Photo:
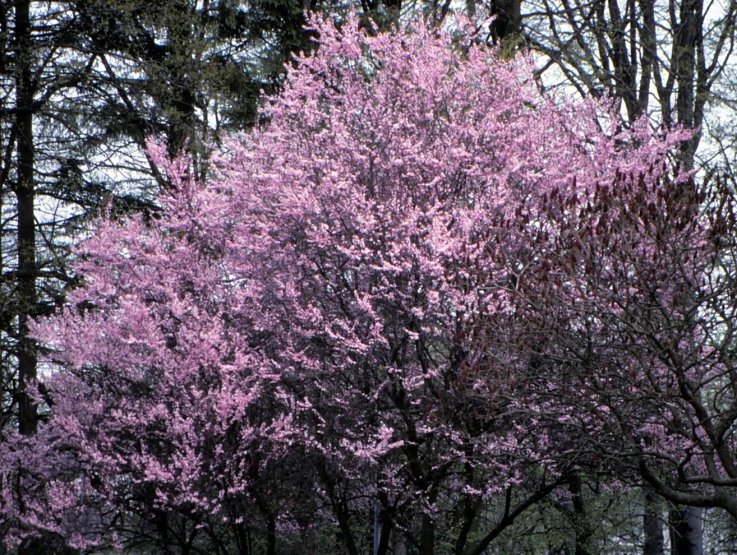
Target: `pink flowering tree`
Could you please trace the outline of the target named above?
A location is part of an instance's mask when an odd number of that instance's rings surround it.
[[[338,27],[327,21],[313,21],[320,48],[313,57],[299,57],[280,94],[264,103],[265,127],[227,143],[213,160],[213,176],[206,184],[193,181],[186,161],[168,163],[156,145],[150,152],[173,181],[173,193],[161,199],[162,215],[151,220],[103,221],[78,251],[84,286],[70,293],[67,308],[35,329],[48,350],[49,375],[44,390],[53,404],[43,441],[68,461],[50,468],[34,461],[45,474],[43,485],[9,493],[3,512],[22,526],[47,526],[79,543],[123,542],[150,533],[168,548],[249,553],[247,537],[257,531],[267,553],[276,553],[276,544],[298,536],[300,544],[335,542],[353,555],[363,551],[367,530],[375,520],[379,554],[401,544],[411,552],[479,554],[525,510],[560,486],[583,464],[578,437],[567,437],[561,411],[577,403],[568,393],[560,399],[562,371],[546,388],[541,368],[568,356],[571,346],[560,341],[574,325],[569,311],[557,327],[551,298],[578,307],[591,292],[576,285],[577,273],[547,268],[564,263],[551,255],[570,239],[569,222],[551,208],[558,200],[570,212],[577,198],[601,184],[619,188],[621,175],[648,173],[648,183],[658,183],[666,154],[680,137],[655,138],[642,123],[625,133],[602,104],[550,98],[538,92],[529,59],[504,60],[474,39],[470,25],[460,20],[447,29],[432,29],[417,21],[390,33],[377,33],[350,17]],[[84,507],[85,518],[48,518],[48,492],[57,488],[60,507]],[[2,457],[23,466],[19,438],[11,439]],[[589,425],[601,431],[611,424],[598,412]],[[533,334],[540,333],[539,349],[531,347]],[[543,287],[559,287],[549,298]]]

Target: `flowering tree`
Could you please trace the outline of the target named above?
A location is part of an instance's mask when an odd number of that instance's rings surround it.
[[[719,182],[697,186],[691,180],[643,175],[621,175],[613,183],[584,188],[571,200],[554,195],[546,199],[541,226],[553,226],[557,231],[553,242],[538,247],[530,274],[536,277],[532,288],[527,283],[520,291],[521,301],[542,325],[535,334],[545,333],[549,339],[546,345],[537,341],[533,351],[551,366],[551,380],[558,390],[564,381],[577,392],[570,397],[578,409],[562,419],[570,434],[590,438],[589,451],[607,457],[637,474],[672,503],[701,507],[720,507],[737,519],[735,438],[737,377],[734,373],[735,210],[733,192]],[[595,436],[586,427],[598,429]]]
[[[208,183],[195,182],[185,160],[170,163],[156,145],[150,154],[170,174],[175,191],[162,199],[163,216],[150,220],[104,221],[80,249],[78,269],[86,285],[70,294],[68,307],[36,328],[55,368],[44,388],[53,405],[43,440],[59,453],[69,453],[67,467],[44,468],[46,485],[7,495],[4,514],[29,527],[38,522],[80,543],[125,540],[132,514],[169,547],[249,553],[248,535],[258,528],[267,553],[275,553],[277,537],[299,536],[303,546],[327,526],[348,553],[360,553],[366,523],[376,519],[378,553],[388,553],[394,541],[425,555],[439,549],[460,554],[481,553],[520,513],[564,483],[581,462],[577,443],[561,435],[560,409],[535,371],[551,352],[529,348],[530,330],[547,330],[549,303],[520,293],[549,281],[539,254],[567,239],[566,222],[551,212],[551,199],[573,199],[603,183],[616,187],[618,175],[648,173],[648,183],[657,183],[666,153],[680,137],[654,138],[643,124],[625,133],[601,104],[549,98],[537,91],[528,59],[505,60],[474,40],[466,21],[447,29],[428,29],[419,21],[387,34],[377,34],[350,17],[339,26],[317,19],[318,54],[298,59],[280,94],[265,104],[266,127],[230,141],[213,161],[214,175]],[[86,505],[85,520],[42,520],[52,488],[64,506]],[[2,459],[24,464],[11,437]]]

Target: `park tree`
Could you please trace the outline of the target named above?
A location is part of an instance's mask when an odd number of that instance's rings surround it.
[[[734,59],[736,2],[713,3],[694,1],[676,2],[655,0],[624,2],[601,0],[593,3],[543,0],[516,4],[517,23],[514,44],[532,49],[546,59],[538,71],[547,86],[575,87],[581,95],[596,97],[612,96],[620,101],[623,124],[627,125],[646,113],[657,127],[679,125],[695,131],[691,138],[679,148],[679,160],[689,169],[701,167],[705,174],[719,175],[734,182],[734,166],[735,154],[730,123],[734,118]],[[684,535],[699,521],[698,511],[675,511],[671,527],[679,528],[679,521],[685,522]],[[654,507],[653,518],[646,517],[646,527],[663,538],[656,525],[658,508]],[[645,499],[657,502],[651,493],[645,492]],[[662,540],[653,539],[653,545],[662,544]]]
[[[78,282],[67,264],[71,246],[88,231],[88,221],[107,205],[112,216],[142,211],[149,217],[159,209],[153,198],[169,182],[145,154],[145,138],[154,133],[166,143],[171,158],[184,147],[199,160],[198,171],[203,173],[209,144],[216,143],[223,130],[236,130],[253,125],[259,90],[276,91],[292,52],[310,48],[302,6],[274,2],[199,4],[184,2],[162,9],[147,3],[84,2],[48,3],[19,1],[0,4],[0,117],[2,236],[0,267],[2,274],[1,310],[2,410],[1,432],[33,434],[47,414],[47,398],[33,399],[27,387],[39,380],[36,344],[28,335],[29,320],[52,311],[63,302],[66,290]]]
[[[42,539],[49,543],[51,536],[82,543],[114,522],[118,526],[125,515],[125,525],[118,530],[126,537],[184,546],[217,545],[223,551],[229,547],[217,544],[225,529],[227,538],[246,547],[250,533],[272,551],[278,534],[284,540],[286,527],[281,523],[288,519],[293,529],[299,529],[303,540],[313,536],[316,528],[310,516],[318,507],[328,507],[322,514],[324,523],[333,518],[339,525],[341,542],[360,546],[363,524],[378,515],[388,542],[390,528],[393,538],[404,535],[402,541],[410,547],[450,541],[470,549],[484,520],[488,537],[514,521],[515,507],[526,508],[562,477],[571,496],[584,465],[582,458],[574,465],[562,454],[540,475],[534,463],[526,466],[520,460],[537,461],[543,448],[538,446],[523,456],[518,453],[503,453],[486,459],[518,469],[506,475],[507,483],[500,474],[489,473],[488,467],[470,467],[458,472],[462,458],[484,457],[472,449],[449,463],[448,452],[522,432],[511,423],[525,422],[542,430],[541,420],[525,420],[536,412],[527,405],[520,407],[520,390],[528,389],[535,379],[502,379],[497,374],[515,368],[515,376],[557,368],[561,373],[566,366],[559,359],[570,359],[571,355],[560,346],[583,340],[580,332],[538,331],[559,339],[555,356],[529,351],[529,344],[519,339],[533,320],[522,321],[523,305],[515,305],[515,314],[492,311],[493,317],[485,315],[487,324],[456,322],[458,307],[451,304],[432,305],[446,315],[415,321],[408,316],[397,316],[404,311],[408,314],[427,305],[423,297],[437,282],[413,279],[395,269],[388,282],[396,292],[405,293],[376,316],[368,315],[386,327],[388,321],[398,330],[409,329],[407,336],[380,334],[391,349],[365,356],[361,363],[346,345],[345,336],[338,348],[325,338],[310,339],[310,357],[332,360],[342,354],[352,363],[342,365],[337,372],[331,366],[321,374],[315,374],[311,381],[300,375],[301,367],[292,361],[293,353],[275,342],[285,337],[302,337],[306,341],[304,328],[296,336],[264,329],[256,339],[248,339],[248,348],[272,349],[261,365],[273,365],[274,375],[285,376],[284,367],[296,370],[275,384],[258,376],[248,380],[243,374],[237,374],[243,383],[261,383],[258,394],[254,397],[252,413],[244,417],[218,412],[226,423],[241,420],[227,433],[219,431],[198,447],[203,453],[215,445],[229,445],[232,453],[241,448],[249,453],[271,453],[273,449],[281,454],[274,458],[238,459],[238,470],[224,470],[223,487],[236,493],[214,511],[177,501],[154,507],[156,488],[134,473],[129,490],[101,493],[106,490],[98,489],[96,497],[86,493],[102,487],[70,444],[60,448],[58,428],[48,427],[42,438],[22,440],[14,432],[16,426],[28,436],[36,431],[47,417],[49,403],[54,403],[54,411],[72,413],[75,405],[55,401],[45,384],[40,384],[38,394],[26,387],[37,379],[36,343],[28,335],[30,318],[46,313],[61,302],[66,288],[78,280],[64,263],[77,234],[84,234],[89,215],[107,203],[112,217],[119,217],[122,212],[144,210],[148,213],[139,223],[142,235],[153,229],[168,232],[149,218],[170,201],[152,202],[152,191],[173,187],[172,195],[180,195],[180,166],[170,179],[163,170],[184,144],[197,162],[190,169],[190,176],[203,177],[205,146],[209,142],[220,142],[222,129],[236,129],[257,121],[255,93],[261,88],[275,92],[280,89],[284,62],[289,60],[289,50],[310,50],[309,38],[313,34],[300,28],[304,18],[302,10],[276,3],[253,4],[247,9],[237,4],[221,3],[205,10],[198,4],[181,3],[176,10],[163,11],[147,4],[86,2],[52,7],[40,3],[9,2],[2,15],[2,93],[5,100],[0,118],[2,119],[3,162],[2,161],[3,231],[3,428],[9,432],[3,436],[5,452],[10,452],[16,466],[6,464],[2,489],[7,495],[4,515],[17,515],[18,497],[14,494],[46,477],[61,489],[36,491],[39,505],[19,521],[5,518],[6,528],[22,521],[27,528],[19,527],[29,537],[29,530],[47,530],[53,534]],[[452,92],[436,99],[430,112],[436,115],[423,122],[416,113],[400,111],[400,86],[407,89],[407,96],[423,98],[428,89],[444,90],[436,81],[419,90],[412,80],[397,79],[395,93],[377,97],[384,100],[378,106],[374,98],[377,89],[356,97],[361,101],[347,102],[338,92],[343,91],[343,80],[314,91],[325,103],[335,101],[337,107],[352,106],[356,114],[340,123],[350,131],[348,135],[335,134],[335,140],[357,145],[354,150],[340,146],[341,143],[324,142],[325,137],[318,136],[325,121],[333,125],[334,114],[313,126],[291,129],[292,138],[267,143],[293,145],[289,141],[297,141],[296,155],[307,161],[313,154],[304,143],[312,143],[316,153],[314,182],[328,182],[336,176],[320,169],[321,159],[345,161],[347,150],[365,153],[350,162],[360,178],[355,185],[375,189],[376,183],[390,183],[392,187],[430,183],[440,167],[447,162],[457,173],[457,179],[446,176],[437,181],[444,187],[458,188],[447,196],[470,209],[482,201],[477,189],[465,188],[467,183],[486,183],[478,176],[503,174],[494,181],[518,193],[524,190],[519,183],[549,183],[541,178],[553,170],[549,157],[539,156],[533,146],[567,153],[566,147],[539,137],[530,140],[530,150],[524,150],[520,158],[531,161],[524,176],[503,169],[514,165],[512,158],[500,155],[492,162],[488,150],[494,146],[499,153],[510,143],[521,149],[519,137],[532,137],[532,130],[524,128],[525,116],[541,122],[540,114],[549,109],[560,118],[545,120],[547,128],[556,128],[556,138],[565,143],[567,133],[559,136],[560,129],[572,128],[570,137],[588,136],[579,149],[590,157],[596,155],[593,145],[615,144],[611,152],[629,148],[627,145],[648,144],[650,135],[640,127],[633,140],[626,134],[614,138],[617,127],[611,122],[603,135],[593,125],[593,107],[587,113],[578,103],[575,110],[589,114],[586,124],[572,125],[560,102],[545,100],[530,91],[529,73],[519,69],[516,86],[524,91],[517,109],[509,109],[509,114],[492,110],[500,122],[508,122],[508,135],[502,125],[475,135],[460,130],[460,121],[471,127],[488,123],[470,103],[454,112],[452,99],[467,97],[484,108],[490,100],[480,100],[474,83],[484,83],[491,92],[499,85],[494,81],[463,81],[461,75]],[[621,33],[615,22],[616,10],[588,12],[585,6],[554,12],[551,20],[523,18],[529,43],[548,54],[579,85],[595,75],[604,84],[590,87],[581,85],[580,90],[599,98],[604,91],[624,99],[626,125],[637,127],[638,117],[654,106],[660,107],[656,121],[694,127],[705,121],[703,129],[711,130],[704,102],[715,99],[714,91],[728,100],[730,85],[722,80],[730,72],[729,59],[734,36],[733,4],[727,5],[725,14],[713,17],[697,10],[675,11],[667,17],[655,6],[654,16],[661,17],[656,27],[665,29],[664,35],[657,35],[659,49],[648,66],[646,24],[638,24],[636,16],[649,13],[647,6],[627,6],[629,16],[621,19],[628,33]],[[702,212],[697,207],[700,196],[668,194],[687,204],[690,212],[677,212],[670,200],[653,204],[665,214],[681,214],[659,223],[659,237],[678,236],[689,247],[699,252],[694,265],[684,262],[682,251],[658,246],[656,265],[688,268],[693,279],[700,271],[710,271],[722,281],[686,283],[697,300],[693,302],[693,314],[707,314],[712,320],[684,323],[677,311],[663,319],[706,350],[705,344],[723,353],[681,353],[701,368],[711,364],[715,369],[728,366],[730,328],[725,323],[729,314],[728,292],[732,272],[728,234],[703,245],[691,241],[692,237],[716,236],[729,229],[729,218],[718,225],[719,217],[729,213],[728,195],[722,187],[721,196],[708,200],[722,211]],[[695,474],[695,466],[680,473],[671,471],[684,461],[671,460],[673,467],[655,464],[650,453],[642,455],[647,465],[616,469],[613,466],[606,471],[615,475],[644,476],[654,489],[680,503],[693,501],[697,505],[727,507],[722,501],[715,501],[715,488],[723,477],[704,479],[705,474]],[[313,267],[324,270],[323,282],[311,282],[314,291],[329,290],[336,305],[353,307],[347,298],[354,293],[349,279],[343,279],[343,263],[347,274],[355,270],[357,276],[369,272],[364,260],[359,264],[351,242],[332,245],[345,256],[341,249],[349,249],[352,259],[314,250],[298,255],[312,258]],[[519,261],[527,255],[519,255],[509,233],[502,234],[506,241],[501,258],[510,267],[487,274],[495,276],[485,287],[504,296],[516,289],[519,302],[522,285],[536,283]],[[401,196],[399,190],[390,190],[386,201],[373,194],[383,217],[399,230],[406,229],[408,221],[398,207],[393,213],[386,205],[420,206],[429,222],[446,208],[429,209],[413,196]],[[718,404],[708,405],[719,390],[721,381],[708,377],[692,385],[708,402],[704,414],[719,422],[726,437],[730,428],[729,398],[722,395]],[[513,49],[518,5],[491,5],[491,11],[497,15],[491,41],[502,44],[503,54],[508,55]],[[335,454],[345,451],[346,442],[376,443],[383,432],[400,421],[407,428],[386,440],[393,448],[377,458],[357,455],[342,461]],[[338,67],[351,68],[355,59],[363,79],[377,88],[385,62],[377,52],[364,59],[345,55]],[[648,163],[655,163],[655,154],[645,162],[637,157],[638,164],[619,167],[620,159],[608,160],[603,154],[595,166],[603,169],[597,175],[601,183],[613,178],[615,167],[634,176],[649,170]],[[417,464],[403,466],[403,461],[412,454],[406,444],[411,422],[416,424],[429,420],[444,432],[417,436]],[[317,408],[302,412],[296,431],[284,432],[289,439],[271,446],[269,438],[283,427],[278,415],[296,414],[295,408],[308,400]],[[523,203],[518,198],[498,213],[506,215],[507,221],[519,218],[528,223],[541,213],[524,211],[542,197],[531,193]],[[412,5],[368,3],[362,9],[378,18],[383,26],[395,20]],[[380,241],[369,245],[375,259],[383,261],[385,245],[416,240],[412,234],[388,234],[380,225]],[[503,490],[509,496],[509,508],[503,503],[497,515],[490,509],[501,490],[490,490],[482,501],[477,494],[468,493],[486,482],[509,486]],[[561,185],[561,191],[587,190],[591,177],[585,177],[587,170],[579,165],[551,181],[577,177],[576,185]],[[157,154],[158,163],[144,152],[145,137],[153,131],[162,138],[166,155]],[[612,348],[592,359],[597,362],[578,363],[578,367],[605,372],[612,371]],[[434,163],[412,154],[412,147],[396,141],[405,136],[420,137],[425,132],[430,139],[417,140],[415,146],[436,154]],[[699,135],[694,135],[680,147],[680,159],[686,170],[692,167]],[[454,274],[455,287],[474,289],[488,268],[477,269],[477,276]],[[287,481],[284,469],[301,468],[301,462],[309,459],[309,480]],[[578,38],[547,49],[545,40],[558,40],[569,29],[568,24],[580,23]],[[571,45],[583,42],[603,59],[585,57],[580,74],[574,58],[579,48]],[[692,214],[701,227],[694,228],[693,233],[677,235],[672,226]],[[600,345],[609,340],[621,341],[622,331],[607,320],[608,327],[598,331]],[[306,230],[284,229],[281,236],[286,245],[296,240],[288,232],[309,241],[316,238],[309,226]],[[398,479],[409,496],[389,496],[390,483],[385,476],[398,467],[393,487]],[[430,22],[439,23],[449,13],[449,5],[429,4]],[[630,454],[636,439],[606,444],[609,453]],[[651,341],[643,332],[631,333],[633,345],[624,350],[651,353],[641,342]],[[343,424],[310,444],[303,438],[316,436],[322,420]],[[701,428],[689,410],[694,410],[693,401],[682,397],[686,416],[679,415],[678,423],[690,421],[697,432]],[[73,514],[81,498],[90,506],[83,521],[66,520],[61,515]],[[570,269],[560,272],[581,292],[595,288],[590,282],[580,281],[580,275],[566,274]],[[482,378],[457,377],[456,372],[465,372],[470,360],[477,355],[475,372],[489,374]],[[313,299],[301,289],[286,304],[280,322],[286,322],[296,299]],[[141,401],[136,410],[146,410],[151,399],[135,387],[125,395]],[[649,199],[657,189],[670,190],[669,180],[661,180],[657,186],[648,184],[639,198]],[[349,213],[356,207],[365,205],[354,201],[353,197],[327,214]],[[231,330],[238,326],[239,334],[256,333],[247,331],[246,320],[227,321],[228,339],[234,332]],[[426,370],[436,372],[422,387],[405,383]],[[466,300],[462,313],[474,317],[485,312],[476,309],[483,302]],[[406,264],[436,259],[425,253],[401,254]],[[226,147],[234,152],[253,146],[258,134]],[[604,412],[590,409],[598,426],[614,429]],[[324,321],[339,320],[334,306],[320,304]],[[289,170],[287,154],[270,163],[266,158],[254,168],[280,165]],[[482,350],[504,353],[507,348],[516,362],[504,363]],[[629,254],[625,252],[607,254],[613,267],[620,267]],[[355,394],[336,399],[319,392],[328,387]],[[52,514],[50,506],[56,507],[57,521],[41,525],[35,516]],[[606,300],[591,301],[592,319],[599,318]],[[627,210],[637,213],[639,204],[627,195],[616,202],[628,206]],[[470,393],[475,383],[488,380],[491,393]],[[272,187],[274,197],[266,197],[269,205],[280,206],[283,190]],[[462,268],[472,259],[442,259],[445,265]],[[263,125],[279,115],[269,107],[261,112]],[[122,397],[126,386],[105,382],[111,396],[115,391]],[[708,438],[703,444],[715,451],[726,439]],[[66,469],[64,476],[35,473],[36,469]],[[377,277],[366,279],[369,284],[385,279],[390,270],[376,270]],[[389,377],[386,369],[403,361],[400,375]],[[657,104],[640,92],[655,85]],[[276,243],[259,251],[271,253],[260,267],[268,268]],[[675,393],[666,387],[659,402],[670,403]],[[661,375],[678,376],[678,368],[666,365]],[[367,397],[365,390],[375,387],[387,396]],[[560,434],[561,424],[556,419],[542,419]],[[625,35],[630,42],[625,50],[606,41],[620,42]],[[694,433],[680,432],[685,444],[696,441]],[[270,315],[273,308],[263,298],[259,310]],[[206,379],[193,387],[208,392],[212,386]],[[143,438],[157,426],[144,427],[134,432]],[[344,241],[350,240],[339,234],[330,219],[327,229]],[[467,485],[470,489],[459,494],[449,483]],[[250,481],[248,487],[231,485],[246,475]],[[203,271],[220,258],[202,258]],[[80,303],[82,313],[93,306],[102,311],[98,303]],[[275,184],[292,178],[281,173],[274,173]],[[592,201],[600,210],[615,212],[604,202]],[[296,261],[285,254],[281,261],[286,269]],[[714,338],[721,332],[726,342],[717,349]],[[200,431],[211,426],[205,419],[193,426]],[[575,202],[572,197],[561,194],[554,202]],[[352,237],[367,237],[350,227],[345,233]],[[223,520],[223,515],[253,515],[237,523],[238,516]],[[326,440],[330,453],[313,448]],[[396,122],[391,117],[407,117],[411,125]],[[618,228],[607,232],[612,241],[621,233]],[[590,222],[574,218],[576,226],[592,226]],[[440,206],[440,193],[426,202]],[[351,313],[358,330],[364,319]],[[415,490],[421,483],[429,493],[418,495]],[[618,52],[616,62],[605,63],[606,57]],[[272,225],[284,219],[275,209]],[[573,504],[572,519],[584,513]],[[519,246],[534,239],[518,235]],[[595,260],[596,243],[590,245],[589,256]],[[502,225],[492,219],[485,224],[495,229]],[[363,431],[364,437],[356,434],[366,421],[371,424]],[[629,110],[633,101],[648,108]],[[241,391],[236,386],[226,389],[231,396]],[[163,452],[177,453],[175,447],[160,447]],[[590,29],[586,27],[596,14],[598,23]],[[234,430],[243,424],[246,439]],[[570,298],[555,297],[559,303],[572,303]],[[638,404],[645,393],[631,394]],[[112,469],[102,477],[129,470]],[[302,72],[308,71],[305,60],[298,63]],[[438,137],[447,142],[442,147],[433,143]],[[437,494],[434,505],[429,502],[434,487]],[[442,461],[440,472],[428,471]],[[462,518],[452,512],[462,505]],[[353,479],[363,471],[364,483]],[[112,505],[104,505],[105,495],[114,501]],[[13,473],[32,469],[25,477]],[[611,394],[610,403],[625,389]],[[675,420],[671,421],[669,434],[674,434]],[[275,487],[281,481],[294,487]],[[384,137],[384,129],[398,129]],[[709,266],[709,256],[720,261]],[[586,464],[595,467],[595,455]],[[462,53],[469,45],[456,45]],[[510,330],[503,338],[497,330]],[[172,444],[185,443],[185,439],[172,440]],[[687,278],[673,270],[683,283]],[[632,230],[620,231],[625,239]],[[168,343],[176,343],[176,338],[167,336]],[[706,251],[704,245],[711,244],[714,251]],[[554,383],[564,383],[560,373]],[[591,46],[602,39],[602,48]],[[729,156],[728,148],[720,150],[725,157]],[[465,248],[459,239],[454,248]],[[313,70],[322,80],[326,78],[318,70]],[[231,162],[221,158],[224,169]],[[705,339],[708,325],[712,339]],[[118,366],[111,365],[109,372],[118,371]],[[571,434],[573,437],[586,437],[585,433]],[[723,484],[729,500],[729,484]],[[419,79],[420,70],[409,74]],[[583,164],[587,157],[573,158]],[[525,205],[517,212],[515,202]],[[596,30],[607,29],[607,34],[595,33]],[[359,336],[358,344],[370,340]],[[392,257],[381,264],[394,264]],[[243,275],[235,270],[228,277]],[[708,304],[708,286],[713,290]],[[52,448],[40,447],[45,440]],[[539,246],[526,252],[545,250]],[[310,6],[310,9],[324,9],[325,6]],[[464,432],[459,435],[457,427],[462,425]],[[374,164],[368,170],[360,164]],[[273,353],[287,353],[282,359]],[[567,251],[565,241],[558,247]],[[383,389],[388,382],[394,390]],[[407,293],[416,284],[417,292]],[[318,102],[318,110],[328,110]],[[492,250],[478,255],[491,256]],[[449,335],[452,326],[458,334]],[[406,350],[415,353],[407,359]],[[491,202],[492,211],[500,208]],[[238,268],[231,258],[230,266]],[[696,447],[691,447],[689,453],[695,453]],[[637,387],[636,379],[629,387]]]
[[[728,149],[723,149],[725,136],[723,127],[719,124],[724,112],[733,113],[734,98],[729,86],[734,70],[735,27],[737,3],[731,1],[715,4],[700,1],[650,0],[622,3],[606,0],[590,3],[548,0],[525,3],[520,19],[519,34],[521,42],[548,58],[541,72],[554,67],[561,81],[573,86],[583,95],[595,97],[612,96],[621,101],[624,120],[630,123],[646,113],[656,122],[667,127],[678,124],[696,131],[680,148],[680,160],[690,169],[700,160],[716,172],[729,173],[728,163],[734,154]],[[700,157],[698,151],[704,135],[709,142]]]
[[[309,35],[303,29],[306,14],[302,5],[264,1],[247,5],[241,2],[198,3],[185,0],[159,5],[143,2],[106,2],[84,0],[73,3],[85,32],[85,47],[99,57],[94,78],[97,86],[107,92],[106,121],[121,136],[129,138],[141,150],[145,150],[145,139],[152,134],[167,142],[169,157],[175,157],[184,149],[199,156],[205,155],[208,144],[217,141],[223,130],[241,130],[253,125],[260,91],[274,92],[293,53],[310,49]]]
[[[9,434],[2,457],[4,468],[27,467],[23,512],[13,491],[5,490],[7,508],[22,525],[49,530],[76,545],[110,545],[153,538],[168,550],[252,553],[254,540],[271,554],[297,536],[303,544],[327,537],[352,554],[364,550],[367,523],[376,520],[378,552],[389,553],[393,543],[417,553],[480,553],[526,510],[562,487],[575,495],[580,470],[594,466],[599,455],[583,449],[591,435],[576,433],[560,417],[578,403],[560,360],[567,352],[565,319],[548,331],[552,301],[539,305],[525,292],[535,284],[548,288],[551,273],[561,275],[563,290],[582,291],[576,276],[551,255],[552,271],[537,253],[556,253],[555,243],[570,239],[569,219],[554,216],[558,201],[568,210],[598,186],[620,187],[624,176],[643,176],[648,194],[623,187],[622,195],[636,207],[647,206],[670,171],[665,155],[687,134],[655,136],[643,121],[623,131],[609,104],[544,96],[537,87],[531,62],[524,57],[507,60],[475,38],[464,20],[434,30],[418,20],[383,34],[350,16],[339,29],[327,20],[312,20],[320,49],[297,59],[279,94],[265,102],[262,127],[228,141],[212,160],[214,176],[202,181],[189,156],[172,161],[167,143],[151,144],[148,154],[172,184],[158,200],[163,211],[155,218],[103,219],[77,251],[84,287],[70,293],[68,307],[35,328],[51,372],[44,391],[52,406],[48,423],[32,438]],[[538,331],[551,339],[535,351],[528,340]],[[591,425],[602,431],[612,423],[598,413]]]
[[[537,313],[547,303],[546,319],[556,322],[557,331],[548,330],[554,346],[546,358],[557,363],[584,394],[576,401],[580,414],[596,415],[603,427],[592,442],[592,449],[621,462],[630,459],[632,476],[639,474],[652,488],[674,504],[697,507],[719,507],[735,517],[733,432],[735,424],[732,360],[734,345],[732,334],[734,274],[734,193],[723,183],[696,184],[681,179],[648,181],[647,176],[622,176],[617,182],[592,188],[573,200],[551,200],[549,216],[562,230],[552,250],[553,263],[542,250],[536,252],[536,262],[557,270],[548,287],[538,282],[524,293]],[[589,425],[583,416],[572,424],[574,428]]]
[[[116,10],[115,5],[74,2],[50,4],[32,1],[6,2],[0,6],[0,91],[2,98],[0,117],[2,236],[0,267],[2,274],[1,306],[2,418],[0,433],[33,435],[47,414],[46,398],[34,399],[28,388],[39,379],[36,343],[28,334],[30,319],[53,311],[63,300],[66,289],[77,282],[67,264],[71,245],[86,233],[89,219],[106,205],[113,215],[135,211],[154,212],[158,209],[152,200],[159,188],[168,184],[145,155],[145,137],[154,131],[169,143],[170,154],[178,151],[184,144],[201,145],[217,136],[219,127],[207,128],[208,117],[236,128],[249,125],[257,93],[253,86],[238,89],[239,76],[232,47],[245,17],[233,6],[229,16],[223,10],[192,14],[185,10],[174,10],[154,17],[141,5]],[[255,68],[265,88],[279,79],[272,66],[268,71]],[[12,487],[23,476],[6,473],[2,488]],[[235,115],[235,92],[242,96],[245,116]],[[184,36],[174,30],[197,29],[201,19],[203,24],[198,36]],[[181,99],[214,98],[201,112],[199,104]],[[162,75],[166,75],[167,90],[180,96],[164,95]],[[245,57],[260,47],[251,41]],[[291,42],[279,56],[286,58]],[[221,64],[211,59],[216,50]],[[168,35],[171,44],[159,44]]]
[[[0,42],[0,93],[3,99],[0,114],[0,202],[2,209],[0,268],[2,275],[0,348],[2,364],[2,420],[0,428],[3,443],[7,438],[6,433],[33,436],[44,416],[43,402],[31,395],[38,377],[37,346],[29,334],[29,323],[33,317],[50,313],[74,278],[63,266],[69,245],[95,206],[100,206],[106,187],[99,186],[97,128],[91,124],[90,95],[85,85],[94,62],[93,56],[74,48],[80,29],[78,18],[67,3],[45,4],[27,1],[4,2],[0,7],[2,35]],[[11,470],[3,473],[3,491],[18,487],[24,476]],[[54,538],[48,537],[44,539],[50,546]],[[4,519],[3,533],[9,522]],[[21,552],[30,546],[22,544]]]

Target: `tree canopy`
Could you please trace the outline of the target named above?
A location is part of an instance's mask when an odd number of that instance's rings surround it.
[[[168,181],[156,216],[102,217],[91,236],[77,247],[75,270],[84,281],[56,316],[40,321],[32,332],[43,347],[44,384],[29,396],[49,403],[47,421],[35,435],[6,433],[0,456],[4,478],[17,486],[3,489],[3,520],[17,542],[43,531],[74,548],[146,544],[183,553],[248,553],[365,551],[370,522],[376,531],[375,553],[480,554],[542,501],[568,495],[574,515],[581,513],[581,475],[604,474],[624,485],[645,482],[674,503],[721,508],[737,517],[734,504],[732,333],[733,213],[729,190],[699,185],[667,156],[692,135],[684,129],[654,133],[643,118],[625,130],[612,103],[543,94],[528,57],[505,58],[478,38],[474,24],[460,17],[434,28],[417,19],[382,33],[353,14],[336,25],[330,19],[312,18],[318,51],[297,58],[279,92],[263,103],[262,126],[225,141],[210,159],[212,176],[203,180],[191,157],[172,158],[168,143],[150,143],[148,154]],[[574,536],[577,552],[596,553],[594,533],[578,522]]]

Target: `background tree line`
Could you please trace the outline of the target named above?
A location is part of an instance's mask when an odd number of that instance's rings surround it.
[[[295,2],[171,2],[158,6],[143,2],[4,2],[0,9],[0,121],[2,232],[2,413],[3,427],[33,435],[48,412],[26,389],[39,378],[37,345],[29,336],[29,319],[53,311],[78,279],[67,267],[69,248],[87,233],[90,219],[108,209],[115,217],[142,211],[154,217],[160,208],[155,196],[170,185],[145,152],[147,137],[159,136],[171,158],[184,148],[196,158],[196,172],[205,176],[209,148],[220,143],[224,133],[254,126],[260,92],[277,90],[293,53],[314,48],[304,27],[306,11],[342,14],[352,7],[386,26],[407,13],[420,11],[438,24],[455,6],[449,2],[403,3],[392,0],[357,5]],[[698,167],[733,184],[734,43],[737,5],[733,0],[717,7],[699,2],[614,1],[466,3],[468,14],[497,16],[488,28],[488,39],[509,54],[528,47],[541,55],[540,82],[543,87],[572,86],[588,98],[611,95],[622,102],[622,126],[629,126],[641,114],[650,114],[655,124],[678,125],[699,131],[681,147],[679,157],[686,168]],[[672,511],[673,550],[677,553],[699,553],[698,510],[685,507]],[[663,502],[647,489],[644,527],[651,532],[645,543],[650,553],[661,552]],[[560,514],[578,523],[586,513],[585,503],[574,492],[571,503],[558,504]],[[594,479],[582,489],[599,487]]]

